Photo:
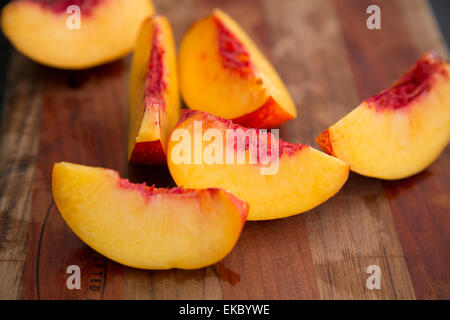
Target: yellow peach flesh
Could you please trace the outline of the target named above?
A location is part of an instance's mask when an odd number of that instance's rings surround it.
[[[103,0],[97,1],[96,5],[87,12],[81,10],[80,15],[81,19],[80,29],[68,29],[67,24],[70,16],[65,10],[56,12],[49,7],[36,1],[26,0],[18,0],[11,2],[3,8],[1,15],[1,27],[6,36],[18,50],[33,60],[48,66],[65,69],[82,69],[92,67],[112,61],[124,56],[132,50],[138,30],[143,20],[155,11],[151,0]]]
[[[405,105],[400,107],[382,106],[373,105],[372,98],[367,100],[320,135],[317,139],[318,144],[326,151],[351,165],[351,170],[364,175],[388,180],[405,178],[421,171],[428,167],[441,153],[450,141],[450,64],[439,60],[433,53],[427,53],[418,63],[428,62],[439,64],[438,71],[430,73],[429,83],[420,83],[415,92],[423,87],[424,91]],[[389,104],[391,100],[383,99],[382,104]]]
[[[223,12],[216,9],[211,15],[194,23],[186,33],[180,47],[180,86],[182,95],[188,106],[194,109],[204,111],[228,119],[239,118],[256,111],[270,101],[281,110],[274,113],[276,115],[281,114],[279,121],[272,121],[270,126],[278,125],[296,116],[296,108],[287,90],[277,73],[256,46],[235,21]],[[224,41],[233,42],[234,50],[239,52],[229,53],[240,61],[231,62],[232,66],[228,67],[223,63],[226,58],[221,50],[219,36],[221,32],[226,33]],[[253,125],[260,128],[261,119],[254,121]]]
[[[166,162],[164,154],[169,134],[179,117],[180,103],[174,41],[170,24],[166,17],[159,15],[155,15],[145,21],[141,27],[134,52],[130,78],[129,95],[129,124],[128,157],[130,161],[146,164],[162,164]],[[151,150],[154,145],[159,146],[164,150]],[[149,156],[153,151],[155,156]],[[160,144],[152,143],[160,141]],[[143,148],[138,147],[147,146]]]
[[[244,224],[248,209],[247,204],[229,193],[219,189],[197,190],[173,190],[149,188],[143,185],[132,184],[120,178],[116,171],[67,163],[55,163],[52,178],[52,187],[54,200],[63,218],[73,231],[87,244],[95,250],[113,260],[128,266],[147,269],[168,269],[172,268],[191,269],[199,268],[215,263],[223,258],[230,252],[237,241]]]
[[[262,164],[249,164],[249,150],[234,151],[245,153],[246,162],[241,164],[236,161],[232,163],[227,163],[224,155],[222,163],[209,163],[203,158],[201,163],[195,164],[193,160],[195,156],[195,139],[190,140],[191,163],[186,163],[176,160],[178,148],[183,141],[173,138],[180,128],[188,131],[193,138],[194,134],[194,121],[202,122],[203,135],[211,128],[219,131],[226,138],[225,131],[230,128],[227,123],[207,113],[192,111],[190,116],[180,121],[175,128],[168,143],[168,166],[173,178],[178,185],[190,188],[205,188],[216,186],[230,191],[249,203],[250,207],[248,220],[266,220],[286,217],[307,211],[317,206],[338,192],[348,177],[349,168],[347,164],[333,157],[307,146],[296,145],[280,142],[280,149],[287,144],[286,152],[282,152],[279,157],[278,168],[275,174],[267,175],[261,174]],[[203,154],[213,141],[203,143],[201,151]],[[227,150],[227,145],[223,137],[223,150]]]

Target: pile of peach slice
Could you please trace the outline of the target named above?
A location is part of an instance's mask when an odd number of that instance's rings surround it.
[[[2,29],[14,45],[26,55],[41,63],[61,68],[76,69],[98,65],[124,55],[134,47],[129,86],[129,100],[128,161],[146,165],[167,164],[172,176],[179,187],[173,189],[155,188],[121,179],[116,171],[67,163],[56,163],[53,170],[52,190],[56,205],[67,223],[78,236],[95,250],[116,261],[129,266],[148,269],[199,268],[215,263],[225,257],[234,247],[247,220],[267,220],[287,217],[313,209],[337,193],[345,183],[351,170],[363,175],[384,179],[401,179],[422,171],[438,157],[450,141],[450,64],[431,52],[427,53],[390,88],[363,101],[358,107],[322,133],[316,141],[326,154],[309,146],[281,141],[276,134],[266,131],[268,141],[276,143],[277,148],[266,148],[269,164],[261,160],[261,144],[252,144],[249,137],[255,128],[274,128],[297,116],[296,108],[285,86],[275,70],[240,26],[222,11],[216,9],[208,16],[195,22],[183,37],[177,62],[173,36],[169,21],[161,15],[153,15],[153,6],[149,0],[124,1],[120,0],[77,0],[86,16],[81,30],[77,34],[64,29],[66,16],[61,10],[70,0],[15,0],[2,11]],[[197,149],[194,138],[180,143],[183,131],[188,138],[199,134],[203,138],[209,128],[224,138],[229,130],[242,132],[249,143],[239,144],[211,138]],[[227,162],[225,158],[229,150],[234,157],[249,160],[254,152],[258,155],[253,163]],[[202,157],[195,161],[197,153],[214,155],[215,163]],[[180,92],[189,110],[183,110],[180,118]],[[262,174],[263,170],[273,170],[271,174]],[[191,161],[178,161],[179,157]]]

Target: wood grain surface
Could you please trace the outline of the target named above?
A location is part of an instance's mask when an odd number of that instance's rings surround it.
[[[281,220],[247,223],[240,239],[232,253],[218,264],[199,270],[144,271],[122,266],[103,257],[88,247],[74,235],[61,218],[51,197],[51,169],[55,161],[66,161],[115,169],[135,182],[144,182],[164,187],[174,185],[167,168],[129,165],[126,160],[126,126],[127,92],[130,57],[96,68],[79,72],[57,70],[40,66],[13,50],[9,64],[1,135],[0,178],[0,299],[384,299],[450,299],[450,218],[450,152],[449,147],[435,163],[419,175],[399,181],[387,182],[351,174],[345,186],[336,196],[308,213]],[[289,141],[315,145],[314,138],[324,129],[350,111],[363,99],[387,87],[427,50],[434,48],[443,56],[448,58],[448,52],[426,0],[278,0],[178,1],[157,0],[155,4],[158,12],[169,16],[178,45],[184,32],[195,19],[207,14],[215,7],[222,8],[239,22],[277,69],[293,97],[300,117],[281,126],[281,137]],[[365,9],[371,4],[380,5],[382,30],[367,30]],[[81,266],[82,290],[68,290],[66,268],[73,264]],[[371,264],[381,267],[381,290],[370,290],[366,287],[367,269]]]

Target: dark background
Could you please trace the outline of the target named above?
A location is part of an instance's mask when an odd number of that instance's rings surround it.
[[[447,46],[450,46],[450,0],[429,0],[429,2],[437,19],[438,24],[445,39]],[[2,111],[4,92],[6,78],[8,59],[11,47],[1,32],[0,33],[0,125],[1,123]],[[2,7],[9,1],[1,1],[1,7]]]
[[[437,21],[445,39],[448,48],[450,45],[450,1],[446,0],[429,0],[429,4],[430,3],[435,15],[437,19]]]

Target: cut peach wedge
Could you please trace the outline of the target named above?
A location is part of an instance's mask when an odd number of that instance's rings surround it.
[[[279,76],[271,65],[241,27],[226,14],[220,10],[216,9],[208,17],[198,20],[191,26],[182,39],[179,57],[181,93],[188,107],[207,112],[233,121],[248,127],[261,128],[273,128],[297,116],[295,106],[287,90]]]
[[[250,204],[248,220],[266,220],[286,217],[307,211],[317,206],[337,193],[348,177],[349,166],[344,162],[303,144],[293,144],[279,140],[275,133],[247,128],[204,112],[189,110],[185,110],[182,114],[179,122],[171,134],[168,144],[168,166],[172,176],[178,185],[190,188],[207,188],[215,186],[226,189]]]
[[[350,164],[351,170],[366,176],[384,179],[401,179],[415,174],[425,169],[439,156],[450,140],[450,63],[440,59],[434,52],[428,52],[404,75],[390,88],[365,100],[355,109],[321,134],[316,140],[319,146],[328,153]]]
[[[52,179],[52,187],[54,200],[63,218],[77,236],[96,251],[115,261],[128,266],[146,269],[168,269],[172,268],[191,269],[200,268],[214,263],[225,257],[232,249],[239,237],[247,216],[248,205],[228,192],[218,189],[191,190],[179,188],[171,189],[149,187],[144,184],[134,184],[125,179],[121,179],[116,171],[61,162],[54,165]]]
[[[153,17],[146,19],[141,27],[134,52],[130,78],[129,99],[129,130],[128,157],[129,161],[142,164],[166,164],[165,149],[168,136],[179,117],[180,103],[174,41],[171,28],[167,18],[161,15],[154,15]]]
[[[83,69],[110,62],[126,55],[132,50],[139,27],[144,19],[155,11],[151,0],[79,0],[75,1],[65,0],[14,0],[4,7],[1,14],[1,26],[5,35],[18,50],[33,60],[48,66],[64,69]]]

